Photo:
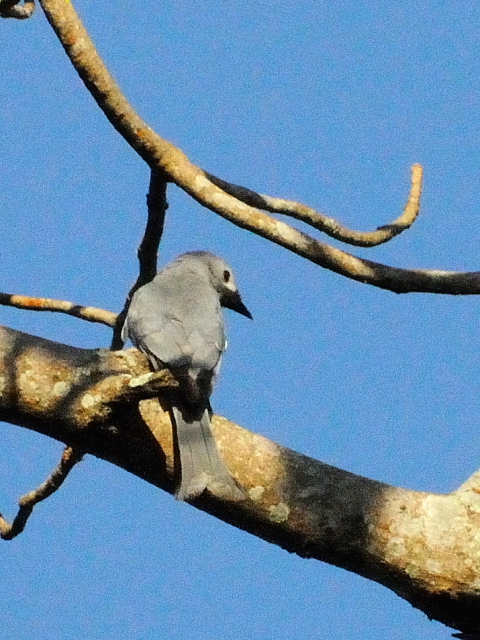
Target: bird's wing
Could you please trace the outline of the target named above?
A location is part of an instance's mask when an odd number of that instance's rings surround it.
[[[123,331],[137,347],[171,368],[187,367],[193,370],[215,371],[225,347],[224,321],[216,292],[202,282],[197,282],[191,277],[186,290],[185,282],[176,280],[167,272],[168,278],[157,278],[137,291],[132,300]],[[175,295],[176,290],[181,295]]]

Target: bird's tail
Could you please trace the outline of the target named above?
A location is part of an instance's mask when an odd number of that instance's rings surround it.
[[[211,489],[212,493],[231,500],[243,500],[246,496],[233,479],[218,451],[210,426],[210,421],[208,409],[204,411],[200,419],[196,415],[193,419],[186,410],[173,406],[173,411],[176,428],[181,470],[181,481],[175,495],[178,500],[187,501],[199,496],[204,490]]]

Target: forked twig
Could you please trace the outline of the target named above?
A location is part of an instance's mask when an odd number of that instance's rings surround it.
[[[10,540],[17,536],[23,531],[28,520],[36,504],[44,500],[54,493],[61,486],[71,470],[83,458],[84,452],[68,446],[64,450],[60,461],[49,477],[36,489],[22,496],[19,500],[19,510],[12,523],[8,523],[0,513],[0,537],[5,540]]]

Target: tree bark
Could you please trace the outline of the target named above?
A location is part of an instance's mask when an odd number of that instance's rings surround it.
[[[428,494],[394,487],[335,468],[282,447],[215,415],[212,426],[219,448],[233,475],[248,493],[249,499],[239,503],[231,503],[206,493],[195,501],[195,506],[229,523],[304,557],[314,558],[339,566],[385,585],[431,617],[472,636],[480,635],[480,474],[476,474],[456,491],[447,495]],[[169,375],[149,387],[151,375],[145,358],[135,349],[125,351],[85,350],[49,341],[0,326],[0,419],[41,433],[115,464],[172,494],[178,476],[174,440],[168,409],[168,389],[174,382]],[[165,391],[155,391],[155,384],[168,387]]]

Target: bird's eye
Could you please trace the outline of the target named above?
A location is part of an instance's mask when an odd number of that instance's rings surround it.
[[[224,270],[223,275],[225,284],[226,283],[228,283],[230,279],[231,275],[229,271],[228,270]]]

